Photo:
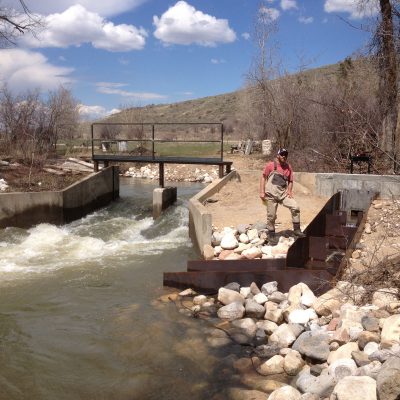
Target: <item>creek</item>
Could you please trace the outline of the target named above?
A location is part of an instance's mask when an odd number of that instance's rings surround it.
[[[231,373],[224,372],[224,362],[235,349],[229,348],[212,348],[207,345],[206,335],[210,328],[209,322],[182,316],[173,303],[164,305],[154,300],[167,292],[162,285],[162,271],[183,271],[186,267],[186,261],[197,257],[188,236],[188,219],[187,200],[203,187],[199,184],[183,184],[178,186],[178,202],[154,222],[151,216],[151,203],[153,186],[133,179],[121,179],[121,198],[109,206],[62,227],[43,223],[29,229],[8,228],[0,231],[0,400],[157,399],[209,399],[231,383]]]

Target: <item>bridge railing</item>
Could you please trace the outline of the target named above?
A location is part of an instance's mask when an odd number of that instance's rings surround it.
[[[91,124],[92,156],[104,155],[123,155],[135,157],[151,158],[155,160],[159,158],[177,158],[181,157],[202,158],[209,158],[223,160],[224,142],[224,128],[222,123],[134,123],[103,122]]]

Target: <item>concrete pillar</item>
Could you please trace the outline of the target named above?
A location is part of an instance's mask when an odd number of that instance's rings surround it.
[[[158,188],[154,189],[153,194],[153,219],[157,219],[161,214],[162,211],[172,204],[177,201],[177,187],[166,187],[164,188]]]

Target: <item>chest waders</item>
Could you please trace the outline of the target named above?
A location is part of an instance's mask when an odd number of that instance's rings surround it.
[[[274,160],[274,170],[269,175],[265,185],[267,217],[268,241],[270,245],[277,245],[278,240],[275,234],[275,224],[278,204],[281,204],[290,210],[292,216],[293,232],[297,237],[304,237],[304,235],[300,229],[300,210],[296,201],[288,196],[288,177],[277,171],[277,164]]]

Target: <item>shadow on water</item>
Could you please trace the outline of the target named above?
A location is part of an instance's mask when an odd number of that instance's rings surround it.
[[[26,230],[11,228],[0,231],[0,400],[141,399],[156,400],[210,399],[215,395],[223,393],[227,386],[243,384],[232,369],[233,355],[241,356],[246,349],[241,346],[212,347],[209,342],[210,322],[181,315],[173,303],[164,305],[154,300],[168,291],[162,287],[162,272],[185,270],[187,259],[197,257],[188,238],[188,213],[185,202],[203,186],[185,185],[178,187],[178,203],[155,222],[151,216],[151,194],[154,186],[130,181],[122,183],[120,200],[105,208],[65,226],[42,224]]]

